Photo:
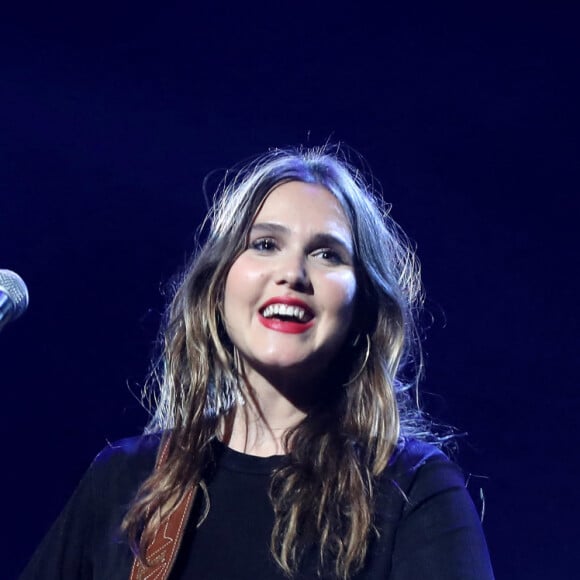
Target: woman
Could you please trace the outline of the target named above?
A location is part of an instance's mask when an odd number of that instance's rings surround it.
[[[168,311],[154,414],[145,436],[120,442],[99,454],[63,513],[35,555],[22,578],[78,578],[265,579],[276,578],[487,579],[493,577],[479,521],[459,470],[431,443],[437,439],[410,397],[422,359],[413,320],[421,300],[418,265],[405,239],[358,172],[329,149],[275,150],[236,173],[225,185],[210,214],[211,232],[180,283]]]

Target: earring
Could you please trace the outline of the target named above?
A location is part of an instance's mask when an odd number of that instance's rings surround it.
[[[235,400],[235,404],[238,404],[242,406],[246,404],[246,402],[243,393],[243,366],[240,354],[238,348],[233,344],[233,352],[232,356],[233,360],[233,370],[235,377],[235,382],[234,386],[235,390],[234,394]]]
[[[370,355],[371,341],[369,334],[365,334],[366,342],[366,348],[363,362],[360,368],[356,374],[347,382],[342,386],[348,386],[353,383],[359,378],[363,371],[368,361]],[[358,334],[353,343],[353,347],[356,347],[360,338]]]

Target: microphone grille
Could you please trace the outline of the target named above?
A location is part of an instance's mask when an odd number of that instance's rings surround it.
[[[19,275],[12,271],[4,269],[0,269],[0,291],[5,292],[12,301],[14,305],[13,319],[15,319],[22,315],[28,306],[29,302],[29,297],[28,290],[25,283]]]

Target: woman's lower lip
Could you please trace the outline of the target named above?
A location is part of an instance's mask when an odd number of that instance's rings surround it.
[[[305,323],[301,323],[290,321],[286,321],[274,318],[267,318],[259,314],[258,317],[262,325],[269,329],[285,333],[296,334],[303,333],[313,326],[314,322],[313,319]]]

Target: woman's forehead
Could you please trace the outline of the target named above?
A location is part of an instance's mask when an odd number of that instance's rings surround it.
[[[298,226],[316,225],[324,230],[328,228],[346,230],[350,236],[351,226],[345,212],[336,196],[327,188],[321,184],[296,181],[288,181],[272,189],[265,198],[255,216],[253,224],[269,221],[282,224],[286,223]]]

